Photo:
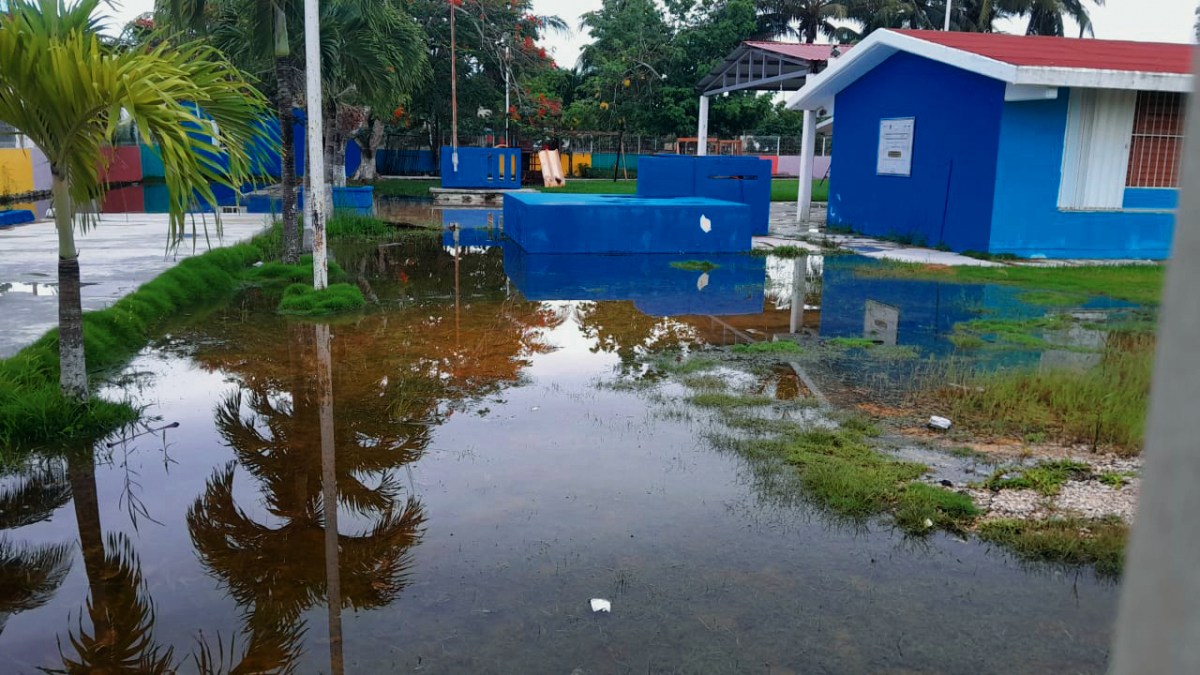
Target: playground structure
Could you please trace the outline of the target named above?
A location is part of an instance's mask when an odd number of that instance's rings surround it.
[[[752,157],[690,157],[671,154],[643,158],[637,196],[533,193],[509,193],[504,196],[505,234],[526,252],[556,254],[611,253],[738,253],[748,251],[755,233],[766,234],[770,194],[770,162]]]

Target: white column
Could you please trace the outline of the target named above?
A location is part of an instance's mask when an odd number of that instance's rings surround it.
[[[309,193],[305,195],[306,210],[312,213],[314,272],[314,288],[320,290],[327,286],[327,262],[325,233],[326,215],[326,184],[323,139],[323,123],[318,0],[304,0],[306,77],[307,153]]]
[[[797,206],[797,222],[801,223],[808,222],[812,198],[813,167],[815,150],[815,134],[816,116],[814,110],[804,110],[799,175],[799,184]]]
[[[1196,452],[1200,420],[1195,411],[1195,402],[1200,395],[1200,371],[1194,359],[1196,339],[1200,332],[1200,309],[1195,290],[1200,282],[1200,268],[1193,263],[1200,249],[1200,178],[1200,109],[1189,109],[1171,261],[1167,267],[1145,439],[1143,485],[1127,557],[1109,671],[1115,675],[1200,672],[1200,569],[1195,558],[1200,546],[1200,489],[1200,453]]]
[[[709,96],[701,96],[699,104],[699,115],[697,139],[697,156],[703,156],[707,155],[708,132]]]

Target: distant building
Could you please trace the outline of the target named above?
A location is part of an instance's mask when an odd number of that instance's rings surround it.
[[[790,108],[833,112],[838,130],[830,177],[828,222],[869,235],[903,237],[929,246],[1047,258],[1165,258],[1169,253],[1176,204],[1186,97],[1192,86],[1190,45],[931,31],[879,30],[813,77],[789,101]]]

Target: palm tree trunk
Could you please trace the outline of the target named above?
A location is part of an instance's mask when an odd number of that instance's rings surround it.
[[[298,264],[300,255],[300,232],[296,216],[296,184],[294,146],[294,120],[293,109],[295,97],[291,84],[292,65],[290,56],[278,57],[275,62],[278,85],[277,115],[280,122],[281,138],[281,190],[283,234],[283,261],[288,264]]]
[[[88,386],[83,337],[80,270],[73,229],[73,210],[67,182],[55,173],[53,177],[52,188],[56,227],[59,241],[58,292],[60,374],[60,387],[64,396],[80,401],[86,401],[88,397]]]
[[[104,603],[106,598],[106,587],[103,577],[105,555],[96,483],[95,462],[91,449],[74,451],[68,454],[68,474],[85,572],[93,603]],[[96,625],[95,630],[97,635],[107,635],[110,629],[108,625]]]

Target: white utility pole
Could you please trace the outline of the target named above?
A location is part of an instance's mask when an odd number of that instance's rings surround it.
[[[306,79],[307,147],[309,192],[306,196],[306,210],[312,214],[313,240],[313,268],[314,288],[320,290],[327,287],[328,279],[325,227],[326,223],[326,192],[325,165],[323,151],[323,127],[319,17],[318,0],[304,0]]]
[[[946,0],[946,4],[944,20],[944,26],[943,31],[950,31],[950,24],[952,8],[952,0]]]
[[[505,47],[504,60],[505,100],[504,118],[505,130],[505,147],[509,147],[511,144],[509,133],[511,101],[510,93],[511,55],[507,32],[504,37]]]
[[[456,51],[456,26],[455,3],[449,2],[450,17],[451,63],[452,122],[452,137],[451,141],[453,170],[457,175],[459,164],[458,141],[458,113],[457,90]]]
[[[699,113],[696,156],[706,156],[708,148],[708,130],[709,100],[709,96],[701,95],[699,103]]]

